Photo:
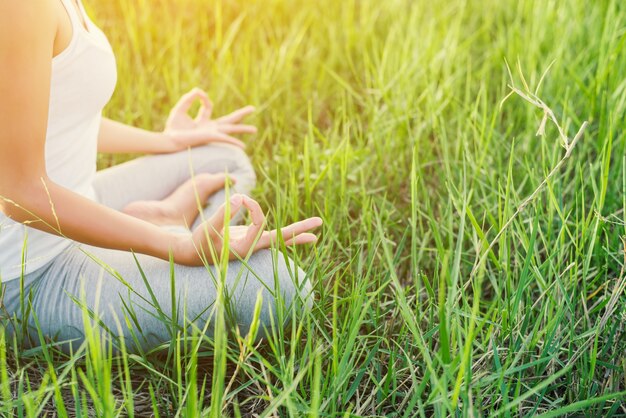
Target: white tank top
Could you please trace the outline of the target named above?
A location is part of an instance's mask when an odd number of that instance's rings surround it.
[[[81,3],[79,10],[70,0],[61,0],[72,22],[72,38],[67,48],[52,59],[52,68],[48,123],[45,144],[45,158],[47,174],[52,181],[83,196],[95,200],[95,194],[92,186],[96,170],[97,142],[102,110],[111,97],[117,80],[116,63],[111,47],[106,37],[87,16]],[[9,281],[43,267],[74,242],[67,239],[43,232],[12,221],[0,212],[0,281]],[[84,27],[80,12],[89,30]]]

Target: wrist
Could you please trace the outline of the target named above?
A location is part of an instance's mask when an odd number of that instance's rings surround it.
[[[166,245],[168,260],[170,256],[176,264],[190,265],[189,254],[195,254],[193,246],[193,242],[191,234],[186,234],[171,232]]]
[[[165,131],[154,133],[156,140],[161,145],[161,153],[170,153],[180,151],[184,149],[182,145],[175,134],[171,132]]]
[[[191,240],[183,234],[177,233],[155,226],[155,233],[151,238],[144,241],[147,245],[145,253],[164,260],[169,260],[171,256],[177,264],[185,241]]]
[[[206,262],[210,264],[214,264],[210,254],[199,255],[205,252],[198,247],[199,243],[194,239],[194,235],[190,233],[177,233],[173,232],[168,234],[168,237],[165,242],[166,253],[165,254],[165,259],[169,260],[171,254],[171,259],[177,264],[191,266],[202,266]]]

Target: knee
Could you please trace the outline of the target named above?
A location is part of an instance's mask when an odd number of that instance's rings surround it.
[[[279,325],[286,326],[295,316],[299,316],[312,309],[314,301],[314,295],[311,282],[303,270],[296,265],[294,261],[277,251],[273,250],[261,250],[252,255],[247,263],[251,272],[259,286],[251,285],[250,276],[246,279],[247,283],[244,287],[246,289],[241,296],[246,306],[240,306],[239,313],[247,313],[244,318],[239,318],[238,324],[244,333],[248,331],[253,319],[253,312],[259,290],[261,290],[262,300],[262,306],[259,319],[260,324],[258,337],[264,337],[270,329]]]
[[[236,191],[245,194],[250,194],[255,187],[257,178],[251,159],[241,148],[233,147],[231,158],[228,169],[229,174],[236,178],[237,183],[235,186]]]
[[[312,308],[314,296],[311,282],[304,271],[292,260],[281,253],[273,250],[267,250],[267,257],[276,258],[275,269],[275,276],[287,308],[290,309],[292,305],[310,310]]]
[[[238,147],[228,144],[215,144],[211,146],[222,148],[224,151],[225,159],[227,162],[229,170],[235,172],[250,172],[254,177],[254,171],[252,163],[250,158],[244,150]]]
[[[256,183],[256,175],[250,157],[240,148],[229,144],[221,143],[213,143],[208,145],[195,148],[194,151],[198,160],[196,164],[199,170],[207,172],[223,171],[227,172],[237,179],[237,188],[243,193],[249,193],[254,187]]]

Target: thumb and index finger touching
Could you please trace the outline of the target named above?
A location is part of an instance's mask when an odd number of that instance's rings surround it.
[[[175,112],[188,112],[193,105],[198,100],[200,100],[201,106],[196,117],[196,121],[203,120],[208,120],[211,118],[214,106],[207,93],[203,90],[197,87],[195,87],[181,97],[174,107]],[[230,125],[238,125],[241,120],[253,113],[257,109],[251,105],[247,105],[228,114],[217,119],[218,122]],[[254,133],[252,132],[244,132],[247,133]]]
[[[183,95],[174,106],[171,113],[187,113],[196,101],[200,99],[202,106],[199,113],[204,117],[208,115],[209,119],[212,112],[213,105],[208,96],[206,92],[201,89],[196,87]]]
[[[321,218],[317,217],[308,218],[294,223],[284,227],[279,230],[265,231],[266,221],[266,217],[258,202],[251,198],[244,195],[236,194],[231,196],[230,201],[230,220],[240,211],[242,207],[246,208],[250,214],[251,224],[249,225],[245,235],[237,245],[248,248],[254,245],[256,249],[268,248],[277,242],[279,233],[287,245],[298,244],[313,243],[317,241],[317,235],[308,232],[321,226],[323,222]],[[225,202],[210,219],[210,228],[216,233],[221,235],[225,225],[227,206]]]

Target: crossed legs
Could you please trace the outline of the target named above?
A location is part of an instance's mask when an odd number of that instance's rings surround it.
[[[45,267],[25,278],[25,289],[34,289],[31,318],[20,318],[20,281],[6,283],[8,313],[28,322],[30,330],[35,328],[32,317],[37,318],[44,338],[67,342],[60,347],[65,351],[74,350],[83,340],[84,312],[76,300],[84,301],[87,309],[97,315],[102,326],[116,334],[119,329],[131,350],[141,349],[150,350],[172,338],[171,330],[159,319],[161,315],[178,319],[180,326],[185,326],[190,319],[199,329],[212,320],[212,311],[217,295],[216,279],[222,274],[215,266],[203,267],[173,266],[167,261],[139,254],[75,244]],[[254,185],[255,176],[247,156],[239,149],[226,145],[212,145],[174,154],[144,157],[99,172],[94,186],[98,200],[103,204],[161,225],[170,224],[196,226],[203,218],[207,218],[224,202],[224,172],[236,179],[233,192],[249,194]],[[303,312],[298,306],[310,307],[312,303],[311,284],[292,260],[275,251],[263,250],[254,254],[245,262],[231,261],[223,278],[228,300],[228,323],[237,326],[243,334],[247,332],[254,317],[254,306],[260,294],[263,302],[260,317],[260,336],[264,335],[263,330],[278,324],[279,312]],[[29,333],[33,344],[39,344],[39,332]],[[208,336],[213,333],[209,325]]]

